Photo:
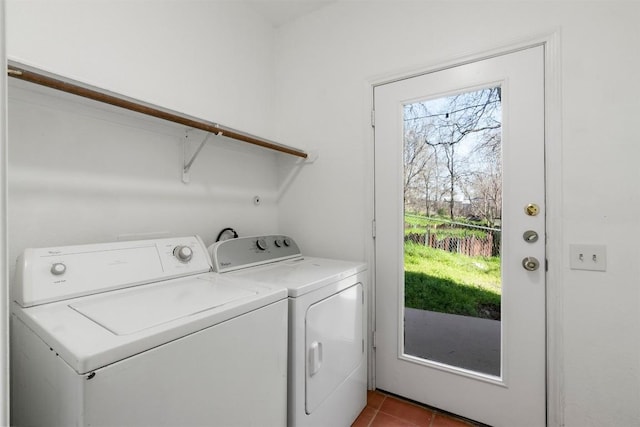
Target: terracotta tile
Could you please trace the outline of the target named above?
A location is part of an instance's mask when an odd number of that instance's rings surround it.
[[[382,412],[378,412],[375,417],[373,421],[370,425],[370,427],[415,427],[416,425],[410,422],[393,416]]]
[[[383,402],[379,410],[384,413],[388,414],[409,422],[415,425],[420,426],[428,427],[430,424],[434,414],[434,412],[428,409],[391,397],[387,397]]]
[[[444,414],[436,413],[431,427],[472,427],[475,425],[459,419]]]
[[[377,391],[368,391],[367,398],[367,406],[370,406],[376,409],[379,409],[386,397],[387,396]]]
[[[375,416],[377,412],[377,410],[367,405],[357,418],[352,425],[352,427],[368,427]]]

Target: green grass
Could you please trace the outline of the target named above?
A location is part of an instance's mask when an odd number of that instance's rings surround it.
[[[440,220],[437,218],[427,217],[420,215],[408,213],[405,213],[405,223],[407,224],[414,225],[420,227],[426,227],[428,226],[430,227],[442,224],[448,221],[446,220]]]
[[[500,257],[470,257],[427,247],[410,242],[405,242],[405,307],[477,317],[499,318],[501,294]]]

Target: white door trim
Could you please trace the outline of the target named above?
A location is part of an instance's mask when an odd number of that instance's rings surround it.
[[[373,89],[377,86],[505,54],[544,44],[545,99],[544,103],[545,115],[545,178],[548,183],[562,183],[562,107],[561,84],[561,42],[559,30],[549,34],[511,43],[501,47],[478,53],[461,55],[456,58],[434,62],[419,69],[406,70],[374,78],[366,82],[364,89],[366,102],[363,117],[364,134],[368,135],[367,154],[367,179],[371,184],[366,197],[366,218],[374,219],[374,133],[370,119],[374,104]],[[563,309],[564,305],[562,283],[564,261],[562,227],[562,185],[553,184],[546,187],[546,225],[547,235],[546,250],[548,262],[546,299],[547,391],[547,426],[564,426],[564,338]],[[370,282],[369,332],[375,323],[375,275],[371,274]],[[369,388],[375,388],[375,363],[374,352],[370,350],[369,371]],[[366,246],[366,254],[370,266],[375,266],[375,242],[371,238]],[[370,233],[371,224],[366,223],[366,235]]]

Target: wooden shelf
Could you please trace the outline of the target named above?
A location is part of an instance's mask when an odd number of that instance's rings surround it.
[[[199,129],[217,135],[222,135],[229,138],[301,158],[307,160],[308,154],[301,150],[217,124],[144,103],[102,90],[81,85],[59,77],[54,77],[19,66],[9,65],[7,70],[8,76],[68,93],[100,102],[183,125],[189,128]]]

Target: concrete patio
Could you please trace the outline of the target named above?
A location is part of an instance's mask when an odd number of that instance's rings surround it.
[[[428,311],[410,308],[405,308],[405,353],[422,358],[490,375],[500,376],[501,321],[486,319]]]

